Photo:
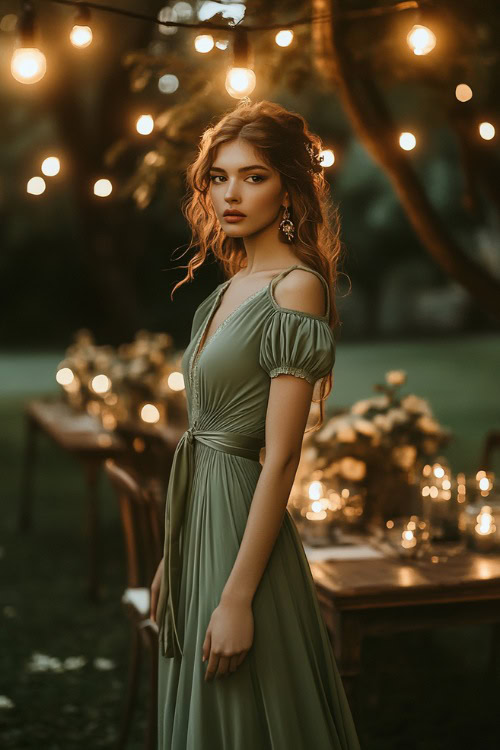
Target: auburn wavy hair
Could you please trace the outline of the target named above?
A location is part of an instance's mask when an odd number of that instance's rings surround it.
[[[228,237],[223,231],[212,207],[208,193],[210,185],[209,173],[220,145],[239,138],[251,144],[266,164],[279,173],[289,196],[291,217],[296,227],[295,238],[291,247],[300,261],[318,271],[327,282],[330,290],[330,315],[329,324],[333,332],[340,324],[336,303],[338,267],[342,249],[338,208],[330,198],[330,187],[324,176],[322,166],[312,160],[307,146],[318,155],[322,149],[321,138],[310,131],[304,118],[298,113],[290,111],[278,104],[267,100],[251,102],[247,97],[221,116],[215,124],[210,124],[202,134],[196,158],[188,167],[186,173],[187,192],[181,203],[181,210],[193,232],[186,253],[196,246],[198,250],[188,263],[186,276],[173,287],[171,298],[178,287],[194,279],[194,271],[202,265],[211,251],[228,279],[247,265],[243,239]],[[319,391],[312,401],[320,404],[320,419],[311,429],[319,429],[324,422],[324,402],[332,390],[333,378],[331,373],[319,381]]]

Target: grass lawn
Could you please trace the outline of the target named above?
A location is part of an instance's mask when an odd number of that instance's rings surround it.
[[[12,708],[0,707],[0,746],[6,750],[94,748],[111,748],[116,737],[127,670],[129,632],[119,599],[125,583],[125,562],[118,511],[109,486],[101,481],[103,602],[92,604],[86,598],[86,541],[83,529],[83,484],[79,466],[46,440],[40,440],[37,467],[34,530],[22,536],[16,529],[23,437],[22,405],[30,398],[54,391],[54,370],[63,352],[37,354],[5,353],[0,355],[0,431],[1,511],[0,568],[1,573],[0,694],[14,702]],[[448,627],[430,632],[367,639],[364,645],[358,726],[363,750],[492,750],[498,747],[497,711],[500,694],[498,681],[488,672],[490,627],[459,627],[450,622]],[[484,432],[500,425],[498,376],[500,361],[500,336],[488,336],[455,339],[365,344],[338,344],[334,389],[327,405],[347,405],[372,394],[372,383],[382,382],[387,369],[406,369],[409,383],[403,389],[428,399],[437,419],[456,433],[447,453],[454,471],[475,471]],[[87,660],[82,668],[57,672],[32,672],[26,667],[36,652],[63,659],[82,656]],[[145,719],[145,683],[129,748],[142,748]],[[95,659],[108,659],[111,669],[99,669]]]

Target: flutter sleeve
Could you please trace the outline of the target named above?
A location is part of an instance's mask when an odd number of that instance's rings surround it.
[[[335,341],[333,333],[327,321],[322,318],[298,311],[285,310],[281,311],[275,310],[265,324],[263,330],[260,349],[260,365],[272,378],[282,374],[291,374],[305,379],[312,384],[330,373],[335,363]]]

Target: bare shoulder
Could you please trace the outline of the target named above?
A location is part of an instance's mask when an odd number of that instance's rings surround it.
[[[326,315],[326,289],[323,283],[316,273],[312,273],[303,269],[298,268],[291,271],[275,285],[274,292],[274,298],[278,305],[285,308],[304,312],[315,315],[322,316]]]

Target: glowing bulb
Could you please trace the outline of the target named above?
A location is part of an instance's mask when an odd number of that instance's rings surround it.
[[[425,55],[432,51],[436,45],[436,38],[433,32],[428,27],[421,25],[415,24],[407,35],[407,44],[414,53],[416,55]]]
[[[172,391],[182,391],[185,387],[183,375],[181,372],[175,371],[168,376],[167,383],[169,387]]]
[[[41,80],[45,74],[46,70],[46,59],[44,54],[36,48],[19,48],[14,51],[11,62],[11,72],[13,77],[18,81],[25,84],[32,84]]]
[[[30,179],[27,184],[27,193],[34,195],[39,195],[43,193],[46,188],[46,184],[42,177],[36,176]]]
[[[416,145],[416,139],[414,135],[410,132],[404,132],[400,134],[399,141],[401,148],[408,151],[413,149]]]
[[[214,38],[210,35],[198,35],[194,41],[194,45],[197,52],[204,53],[208,53],[213,49],[214,45]]]
[[[186,21],[191,18],[193,13],[193,9],[190,3],[184,1],[180,1],[175,3],[172,9],[175,13],[177,17],[180,21]]]
[[[75,24],[72,29],[70,33],[70,40],[74,47],[79,48],[84,48],[88,46],[92,43],[93,39],[93,34],[92,30],[89,26],[85,25],[81,25]]]
[[[153,131],[154,127],[154,121],[152,116],[148,114],[140,116],[137,121],[136,126],[137,132],[142,135],[149,135]]]
[[[455,94],[458,101],[463,102],[469,101],[472,98],[473,94],[471,87],[466,84],[461,83],[456,86]]]
[[[41,169],[42,173],[47,176],[54,176],[58,174],[60,170],[60,161],[57,157],[51,156],[53,157],[48,157],[42,162]]]
[[[109,378],[104,374],[98,374],[92,378],[91,386],[95,393],[99,394],[104,393],[109,390],[111,386],[111,382]]]
[[[321,164],[324,167],[328,167],[333,165],[335,161],[335,155],[331,149],[327,149],[320,152]]]
[[[159,421],[160,415],[159,411],[155,405],[151,404],[145,404],[141,410],[141,417],[144,422],[151,423],[155,423]]]
[[[179,79],[173,74],[163,74],[158,81],[158,87],[161,93],[168,94],[174,93],[178,89],[179,85]]]
[[[235,98],[242,98],[248,95],[254,90],[256,83],[255,73],[250,68],[240,68],[234,67],[229,69],[226,78],[225,86],[228,93]]]
[[[476,532],[480,535],[485,535],[490,534],[496,531],[496,526],[494,523],[494,518],[491,512],[492,510],[491,506],[483,506],[480,512],[477,516],[476,519],[478,522],[475,528]]]
[[[94,194],[99,197],[106,197],[110,195],[112,191],[112,185],[109,179],[103,178],[96,181],[94,185]]]
[[[74,375],[71,369],[67,367],[65,367],[58,370],[56,374],[56,380],[59,384],[64,386],[72,383],[74,379]]]
[[[294,35],[292,30],[280,30],[275,36],[275,41],[278,46],[285,47],[289,46],[293,40]]]
[[[479,481],[479,489],[482,491],[486,491],[490,489],[490,483],[488,477],[482,477]]]
[[[479,132],[481,137],[485,140],[490,140],[494,138],[495,134],[495,128],[492,123],[486,122],[482,122],[479,126]]]

